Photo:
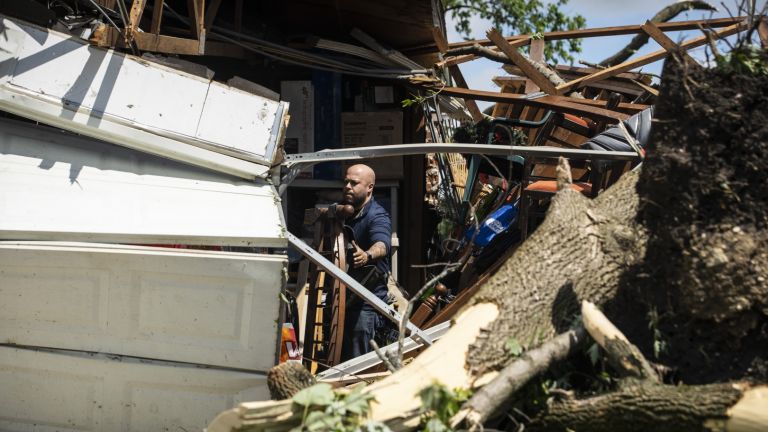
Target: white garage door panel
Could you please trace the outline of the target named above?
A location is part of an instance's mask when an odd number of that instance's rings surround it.
[[[278,343],[279,292],[282,286],[286,256],[246,254],[71,243],[0,242],[0,340],[24,345],[107,353],[174,361],[265,371],[274,365]]]
[[[0,430],[26,432],[81,431],[199,431],[206,427],[217,414],[244,401],[269,399],[265,376],[229,371],[185,367],[158,362],[139,362],[17,349],[0,346],[0,424]]]
[[[127,147],[246,178],[265,177],[269,167],[274,160],[287,105],[136,57],[89,45],[87,41],[0,15],[0,27],[4,36],[0,39],[0,108],[18,115]]]
[[[277,247],[285,247],[281,210],[274,187],[263,181],[246,182],[94,140],[70,135],[53,129],[0,119],[0,239],[53,240],[153,244],[231,245]]]

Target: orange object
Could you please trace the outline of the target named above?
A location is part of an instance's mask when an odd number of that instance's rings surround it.
[[[544,180],[540,181],[537,181],[529,185],[525,190],[532,191],[548,192],[555,193],[557,190],[557,182],[553,180]],[[576,191],[587,195],[591,193],[592,189],[592,185],[588,183],[578,182],[569,185],[569,187]]]
[[[281,332],[281,352],[279,362],[283,363],[287,361],[297,361],[301,362],[302,357],[298,342],[296,338],[295,331],[291,323],[284,323]]]

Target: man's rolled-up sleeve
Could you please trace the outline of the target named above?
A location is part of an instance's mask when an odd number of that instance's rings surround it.
[[[387,255],[391,254],[391,234],[392,236],[391,221],[389,216],[386,212],[382,212],[375,215],[372,219],[370,225],[370,235],[371,245],[377,242],[381,242],[386,245]]]

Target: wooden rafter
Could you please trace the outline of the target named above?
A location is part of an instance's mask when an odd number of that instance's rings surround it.
[[[654,40],[669,53],[680,53],[692,61],[693,61],[685,51],[681,50],[679,46],[652,22],[649,19],[642,27],[645,33]]]
[[[561,94],[576,88],[584,86],[590,83],[598,81],[657,61],[667,56],[668,54],[667,50],[663,49],[638,58],[610,67],[590,75],[582,77],[564,84],[557,87],[558,92]],[[726,37],[740,32],[746,29],[746,22],[743,21],[740,23],[732,25],[714,33],[713,36],[719,38]],[[686,50],[704,45],[709,42],[706,36],[702,36],[685,42],[679,45],[681,49]]]
[[[490,29],[487,33],[488,38],[517,66],[524,72],[525,76],[535,83],[541,90],[548,94],[557,94],[557,89],[551,81],[540,72],[532,66],[528,59],[515,48],[510,45],[497,29]]]
[[[519,104],[532,107],[549,109],[558,112],[567,113],[599,120],[614,122],[627,119],[629,115],[621,112],[613,111],[602,108],[607,103],[603,101],[577,99],[561,96],[546,96],[530,99],[520,94],[506,94],[488,91],[474,90],[452,87],[446,87],[441,90],[441,94],[448,96],[453,96],[461,98],[513,104]],[[637,112],[648,107],[644,105],[632,104],[620,104],[618,108]]]
[[[628,25],[624,26],[603,27],[588,29],[549,32],[541,34],[544,39],[549,41],[558,40],[579,39],[597,37],[635,34],[643,32],[641,25]],[[746,17],[738,17],[704,20],[694,20],[660,23],[656,25],[664,32],[672,31],[697,30],[701,27],[712,29],[726,27],[742,22]],[[494,45],[489,39],[484,40],[472,40],[453,43],[449,45],[449,49],[461,48],[478,44],[482,46]],[[434,45],[423,46],[425,45],[402,50],[410,54],[414,54],[426,52],[434,52]],[[509,43],[513,43],[521,40],[525,40],[524,46],[528,44],[531,39],[531,35],[525,34],[505,37]]]

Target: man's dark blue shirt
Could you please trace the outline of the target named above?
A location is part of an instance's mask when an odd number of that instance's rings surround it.
[[[385,256],[376,261],[376,266],[381,275],[388,275],[391,268],[390,262],[391,244],[391,220],[389,215],[386,210],[371,197],[371,198],[356,215],[346,220],[346,225],[350,226],[353,232],[356,243],[363,251],[367,251],[375,242],[381,242],[385,244],[387,252]],[[387,294],[386,280],[382,278],[382,282],[372,289],[373,293],[382,300],[386,300]]]

